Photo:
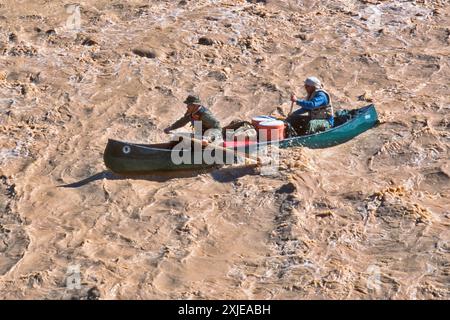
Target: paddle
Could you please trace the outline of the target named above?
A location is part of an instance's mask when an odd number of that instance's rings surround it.
[[[290,116],[292,114],[294,106],[294,101],[292,101],[291,104],[290,113],[289,111],[288,116]]]
[[[289,110],[288,116],[290,116],[292,114],[294,105],[294,102],[292,102],[291,105],[290,112]]]
[[[249,161],[251,163],[249,164],[254,164],[259,165],[262,161],[258,158],[251,157],[251,156],[243,152],[235,151],[236,150],[226,148],[218,145],[211,144],[207,145],[210,146],[215,149],[223,151],[227,153],[232,153],[233,155],[237,155],[242,157]],[[173,132],[169,132],[169,133],[179,137],[187,138],[188,139],[194,143],[198,145],[203,146],[203,141],[192,137],[190,134],[177,133]]]

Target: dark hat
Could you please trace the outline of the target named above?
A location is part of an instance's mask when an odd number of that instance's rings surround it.
[[[201,102],[198,96],[194,95],[189,95],[184,102],[186,104],[194,104],[201,105]]]

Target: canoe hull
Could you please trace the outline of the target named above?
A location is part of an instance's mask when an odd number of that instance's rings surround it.
[[[190,153],[189,160],[184,163],[179,163],[174,160],[176,154],[167,149],[153,148],[142,145],[131,144],[110,139],[104,153],[104,160],[106,167],[116,173],[129,174],[136,174],[157,171],[187,170],[198,169],[206,169],[214,166],[217,164],[207,164],[202,161],[198,161],[199,154],[202,157],[202,153],[194,152]]]
[[[213,157],[217,161],[213,162],[204,159],[208,159],[202,151],[194,152],[177,149],[176,146],[172,151],[171,149],[176,143],[169,144],[149,145],[127,143],[110,139],[104,152],[104,161],[106,166],[115,173],[126,174],[140,174],[158,171],[191,170],[207,169],[225,163],[230,163],[230,154],[220,154],[216,157],[213,150],[208,152],[209,158]],[[335,146],[344,143],[371,128],[378,122],[377,113],[373,104],[354,111],[354,118],[341,125],[321,133],[305,136],[290,138],[279,142],[279,148],[299,147],[301,146],[311,148],[325,148]],[[260,143],[252,146],[252,150],[247,150],[247,152],[255,152],[258,148],[262,148],[269,143]],[[180,161],[183,157],[184,161]]]

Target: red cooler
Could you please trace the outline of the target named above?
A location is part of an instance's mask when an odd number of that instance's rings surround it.
[[[257,129],[259,136],[259,141],[274,141],[283,140],[284,138],[285,125],[283,121],[279,120],[272,120],[270,121],[260,122]]]
[[[269,116],[263,115],[261,116],[257,116],[252,118],[252,125],[257,129],[259,129],[259,124],[263,122],[272,121],[277,119],[274,118]]]

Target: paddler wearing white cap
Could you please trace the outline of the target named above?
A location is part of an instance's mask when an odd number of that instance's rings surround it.
[[[286,120],[294,129],[299,135],[311,134],[327,130],[333,126],[333,111],[330,96],[323,88],[321,81],[316,77],[311,76],[304,81],[304,87],[307,93],[306,99],[297,99],[295,94],[291,94],[291,101],[301,107],[301,108],[291,113]]]

